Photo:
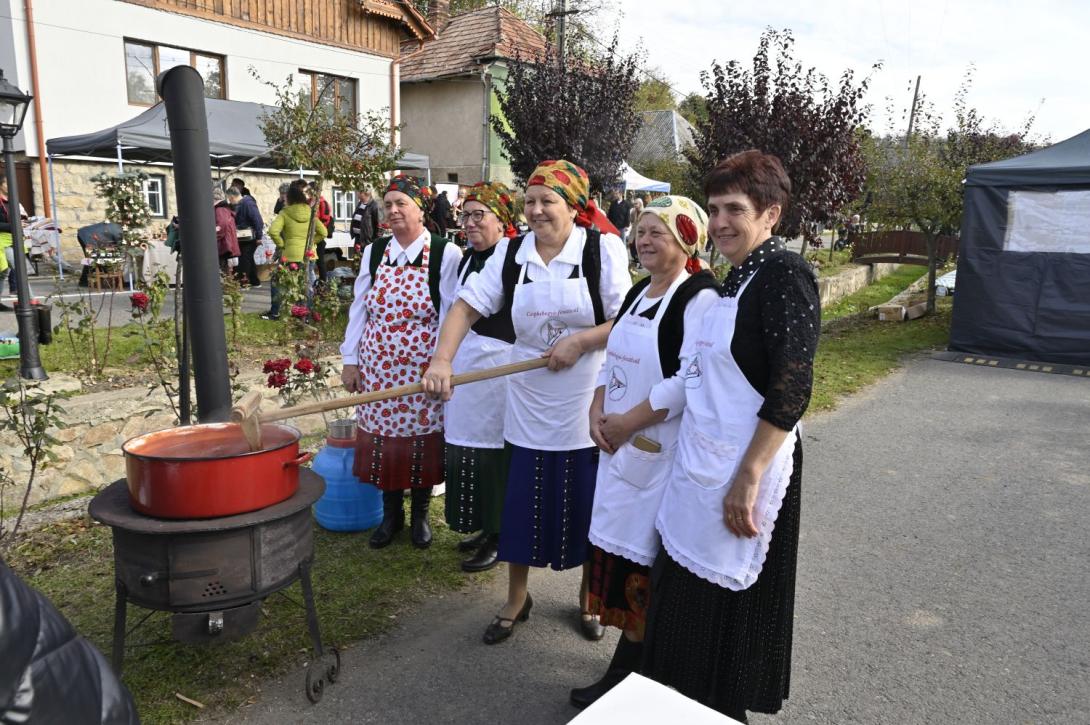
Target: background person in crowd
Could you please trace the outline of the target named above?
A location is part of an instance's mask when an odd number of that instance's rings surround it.
[[[319,238],[316,234],[314,238],[316,251],[316,264],[319,281],[325,282],[327,275],[325,259],[325,240],[331,237],[334,231],[334,220],[331,206],[324,196],[320,195],[315,182],[310,182],[306,187],[309,203],[315,206],[316,225],[323,225],[326,233]]]
[[[634,228],[644,209],[645,203],[641,197],[637,196],[633,200],[631,204],[630,217],[630,228]],[[639,263],[636,247],[636,241],[630,234],[627,240],[629,251],[634,262]]]
[[[303,184],[292,184],[287,191],[287,204],[277,216],[267,230],[277,247],[276,257],[281,265],[302,264],[304,260],[308,230],[311,219],[311,209]],[[281,300],[275,273],[270,283],[271,289],[271,306],[269,311],[262,315],[263,319],[275,320],[279,318]],[[314,225],[314,240],[325,239],[325,227],[319,223]]]
[[[437,195],[431,211],[431,216],[438,230],[439,235],[444,236],[447,230],[453,223],[451,211],[451,207],[446,190]]]
[[[363,248],[375,240],[378,236],[381,221],[378,202],[374,198],[372,189],[368,186],[358,193],[358,204],[354,212],[350,227],[350,235],[357,252],[362,252]]]
[[[813,378],[813,362],[820,331],[820,305],[816,281],[806,262],[772,233],[790,201],[791,183],[778,158],[752,149],[721,161],[705,178],[704,190],[708,200],[709,235],[732,267],[723,282],[722,296],[705,316],[693,345],[687,349],[686,384],[676,395],[650,401],[654,409],[684,407],[675,461],[656,521],[663,545],[651,572],[652,589],[641,672],[743,723],[748,711],[776,713],[789,691],[803,453],[796,426],[808,406]]]
[[[0,290],[6,277],[8,281],[8,289],[11,295],[17,294],[14,274],[11,270],[15,260],[11,227],[12,221],[9,215],[8,187],[6,178],[0,178]],[[19,209],[20,219],[18,223],[27,219],[26,211],[20,204]]]
[[[226,199],[225,191],[217,185],[213,189],[212,195],[215,209],[216,239],[221,273],[228,274],[232,266],[231,259],[237,264],[240,253],[238,242],[234,213]]]
[[[340,350],[343,358],[342,381],[348,392],[368,392],[420,381],[434,350],[442,318],[457,292],[460,249],[424,229],[427,188],[421,188],[411,176],[395,175],[384,193],[385,214],[393,235],[368,245],[363,252],[344,340]],[[444,480],[443,405],[420,393],[357,407],[357,440],[353,474],[383,491],[384,518],[369,540],[371,548],[385,548],[404,526],[404,492],[411,490],[411,542],[420,549],[431,544],[431,530],[427,519],[433,487]]]
[[[280,213],[283,207],[287,205],[287,194],[288,190],[291,185],[290,182],[284,182],[279,185],[279,196],[277,201],[274,206],[273,212],[274,216]]]
[[[640,665],[650,589],[649,569],[661,547],[654,521],[670,475],[681,418],[681,408],[657,410],[651,404],[660,393],[684,401],[686,363],[680,356],[685,341],[691,344],[705,314],[719,299],[715,278],[693,262],[706,240],[706,215],[694,201],[682,196],[664,196],[652,203],[639,219],[632,234],[641,264],[650,274],[632,286],[613,323],[590,411],[590,434],[601,450],[590,533],[591,549],[590,604],[603,623],[624,630],[605,676],[590,686],[573,689],[569,698],[578,708],[590,705]]]
[[[605,630],[590,612],[587,594],[587,535],[599,452],[590,436],[587,416],[611,320],[631,285],[625,248],[615,230],[590,199],[587,172],[569,161],[543,161],[529,178],[524,209],[532,231],[524,237],[501,243],[484,269],[459,295],[444,326],[438,348],[423,379],[428,394],[449,400],[453,359],[471,327],[481,319],[495,315],[509,305],[516,339],[511,358],[516,361],[548,356],[548,369],[527,372],[508,378],[504,436],[510,457],[499,544],[499,559],[508,562],[508,599],[483,636],[488,645],[508,639],[516,623],[527,619],[533,602],[527,587],[530,566],[562,570],[583,566],[584,574],[579,600],[580,624],[585,638],[598,640]]]
[[[496,564],[507,470],[503,433],[507,383],[505,377],[473,384],[445,404],[446,478],[445,514],[448,527],[460,533],[480,532],[458,544],[461,551],[474,553],[460,564],[465,572],[490,570]],[[462,219],[469,245],[459,265],[459,291],[469,285],[492,256],[499,241],[515,235],[513,193],[500,182],[481,183],[470,188],[465,198]],[[510,362],[511,350],[515,337],[509,306],[496,314],[479,320],[470,329],[452,362],[452,371],[458,373],[490,368]]]
[[[242,195],[251,199],[253,199],[251,192],[247,187],[243,179],[236,177],[231,181],[230,186],[239,190]]]
[[[627,241],[629,228],[631,222],[630,217],[631,205],[624,198],[622,192],[618,190],[611,191],[611,203],[607,212],[608,218],[612,225],[619,230],[622,241]]]
[[[233,207],[239,250],[239,262],[235,271],[236,277],[242,286],[259,287],[261,283],[258,278],[254,256],[257,246],[264,233],[264,223],[253,196],[243,195],[238,186],[231,186],[226,191],[227,202]]]

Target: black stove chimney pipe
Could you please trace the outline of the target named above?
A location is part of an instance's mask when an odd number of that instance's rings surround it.
[[[196,70],[188,66],[178,66],[161,74],[156,84],[164,101],[170,134],[179,220],[182,238],[183,292],[191,344],[199,422],[215,422],[228,420],[232,403],[228,369],[222,293],[212,197],[212,178],[203,80]]]

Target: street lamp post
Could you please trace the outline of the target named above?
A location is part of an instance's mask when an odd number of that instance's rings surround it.
[[[43,380],[48,377],[41,364],[38,347],[36,315],[30,303],[30,296],[25,257],[19,201],[15,173],[13,139],[21,128],[32,96],[24,93],[4,79],[2,70],[0,70],[0,131],[8,190],[9,219],[13,244],[14,265],[12,271],[15,275],[17,286],[17,304],[15,314],[18,327],[18,337],[20,344],[20,376],[26,379]]]

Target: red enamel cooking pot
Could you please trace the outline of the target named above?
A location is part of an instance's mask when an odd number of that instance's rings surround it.
[[[132,438],[123,445],[130,502],[134,509],[149,516],[172,519],[207,518],[226,516],[258,510],[290,498],[298,490],[299,466],[309,460],[310,453],[299,454],[300,431],[284,424],[266,423],[261,426],[263,449],[251,452],[238,423],[211,423],[167,429]]]

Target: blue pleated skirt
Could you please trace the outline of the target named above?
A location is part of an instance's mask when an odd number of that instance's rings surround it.
[[[587,560],[589,549],[588,537],[594,494],[599,454],[597,447],[568,451],[543,451],[525,448],[508,443],[510,463],[503,510],[498,555],[500,560],[512,563],[563,570],[580,566]]]

